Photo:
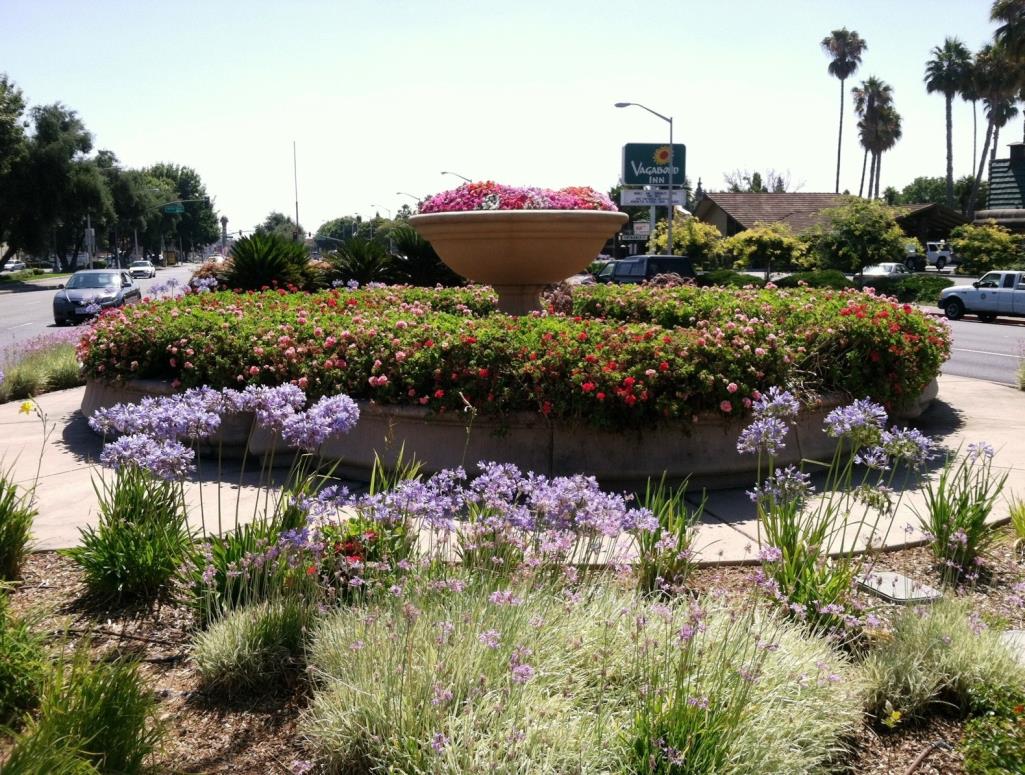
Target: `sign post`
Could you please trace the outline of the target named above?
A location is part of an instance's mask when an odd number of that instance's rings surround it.
[[[673,209],[676,204],[686,205],[686,194],[684,189],[686,152],[685,145],[672,143],[672,119],[656,114],[668,122],[670,127],[669,144],[629,143],[623,146],[623,160],[622,179],[624,185],[657,187],[651,190],[624,189],[621,194],[621,205],[647,205],[651,207],[651,222],[654,223],[655,206],[666,206],[668,213],[668,253],[673,255]],[[679,199],[674,188],[674,179],[681,181]]]

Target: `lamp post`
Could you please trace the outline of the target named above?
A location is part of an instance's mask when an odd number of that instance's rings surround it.
[[[421,198],[413,194],[406,192],[401,191],[397,191],[395,195],[401,195],[409,197],[413,199],[419,205]]]
[[[452,175],[457,177],[468,183],[473,181],[471,179],[456,172],[448,171],[443,171],[439,174],[446,175]]]
[[[669,163],[668,186],[669,195],[667,228],[668,236],[668,246],[670,255],[674,254],[673,235],[673,217],[674,213],[673,192],[673,173],[674,165],[673,142],[673,118],[664,115],[640,103],[626,102],[617,102],[614,107],[623,108],[634,106],[638,107],[648,112],[667,122],[669,126]]]

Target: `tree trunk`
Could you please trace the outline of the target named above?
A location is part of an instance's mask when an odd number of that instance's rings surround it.
[[[1,271],[8,261],[14,254],[16,251],[16,247],[12,246],[8,246],[7,248],[0,257],[0,269]]]
[[[973,116],[973,143],[972,166],[974,172],[975,161],[978,157],[977,152],[977,100],[972,100]]]
[[[966,216],[970,221],[974,221],[975,208],[982,175],[985,167],[985,163],[993,133],[994,127],[994,122],[990,120],[987,127],[984,144],[983,148],[968,204],[967,212]]]
[[[841,163],[842,137],[844,110],[844,100],[845,94],[844,87],[845,79],[840,79],[840,114],[838,140],[836,180],[835,185],[835,193],[839,193],[839,184]]]
[[[953,210],[954,202],[953,175],[952,119],[952,109],[953,93],[949,92],[945,94],[946,143],[947,161],[946,172],[946,205]]]
[[[877,153],[876,162],[875,189],[875,199],[879,199],[880,197],[881,162],[882,153],[881,151]]]
[[[1000,128],[999,126],[994,126],[993,140],[992,145],[990,151],[990,160],[991,164],[995,160],[998,143]]]
[[[861,197],[863,196],[865,181],[866,169],[868,157],[868,149],[866,148],[864,152],[863,159],[863,163],[861,175],[861,179],[859,187],[859,192],[858,196]]]

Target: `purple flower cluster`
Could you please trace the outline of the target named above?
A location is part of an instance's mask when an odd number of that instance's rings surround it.
[[[206,293],[210,292],[216,288],[219,282],[213,277],[193,277],[190,282],[190,286],[195,293]]]
[[[754,402],[752,409],[754,416],[758,418],[765,417],[774,417],[783,420],[792,420],[796,418],[800,410],[800,404],[793,394],[774,385],[765,392]]]
[[[159,440],[143,434],[129,434],[105,445],[100,458],[102,464],[118,471],[127,466],[134,466],[151,473],[158,478],[165,480],[182,480],[193,467],[194,451],[175,440]]]
[[[291,446],[310,452],[317,450],[326,439],[333,435],[348,433],[357,424],[359,417],[359,408],[348,395],[340,394],[319,399],[314,405],[304,412],[298,412],[286,418],[282,424],[281,431],[284,440]]]
[[[856,400],[851,404],[832,410],[825,419],[824,426],[826,433],[833,438],[843,438],[849,440],[853,445],[858,447],[874,445],[880,441],[881,433],[887,419],[886,410],[880,405],[866,398]]]
[[[90,428],[105,435],[124,434],[144,434],[156,440],[168,440],[186,438],[195,440],[205,438],[217,431],[220,426],[222,405],[219,393],[208,388],[195,388],[180,394],[158,397],[145,396],[138,404],[118,404],[97,410],[89,420]]]
[[[749,497],[756,503],[774,503],[778,505],[790,504],[799,505],[805,501],[814,492],[810,480],[810,475],[801,471],[795,465],[789,465],[785,469],[779,468],[759,486],[748,492]]]
[[[741,432],[737,444],[737,452],[744,454],[762,453],[774,456],[785,447],[784,441],[789,429],[783,420],[775,416],[764,416],[756,419]]]

